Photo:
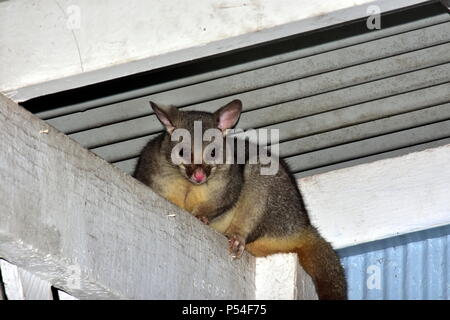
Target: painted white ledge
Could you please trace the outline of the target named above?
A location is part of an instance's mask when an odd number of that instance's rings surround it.
[[[277,254],[262,258],[256,258],[256,276],[255,280],[256,290],[256,299],[263,300],[317,300],[318,298],[311,277],[299,266],[297,254]]]
[[[106,5],[101,2],[87,0],[65,1],[44,0],[37,2],[11,0],[0,3],[0,25],[2,45],[0,49],[0,91],[19,103],[34,97],[70,89],[214,55],[325,27],[368,16],[368,5],[378,5],[381,13],[427,2],[423,0],[339,0],[324,0],[319,2],[314,0],[263,0],[255,1],[227,0],[221,1],[199,0],[194,2],[187,0],[168,1],[150,0],[130,0],[124,5],[123,1],[112,1]],[[80,24],[75,24],[78,12]]]
[[[4,260],[0,260],[0,267],[5,289],[5,293],[9,300],[53,300],[53,297],[50,283],[39,278],[33,274],[23,269],[11,264]]]
[[[450,145],[447,145],[397,157],[337,170],[300,179],[299,186],[305,199],[312,223],[318,227],[322,235],[331,242],[334,248],[342,248],[358,244],[450,224]]]

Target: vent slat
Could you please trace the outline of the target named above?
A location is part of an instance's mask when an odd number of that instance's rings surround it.
[[[432,130],[445,126],[446,120],[450,119],[450,103],[441,105],[377,120],[319,134],[314,134],[307,137],[279,144],[279,153],[290,165],[291,169],[295,172],[310,170],[311,163],[318,166],[325,166],[338,161],[336,150],[346,149],[338,154],[347,157],[341,161],[348,161],[348,159],[363,157],[362,152],[368,152],[359,147],[366,144],[372,153],[386,152],[388,150],[380,151],[376,148],[393,148],[391,144],[398,145],[408,139],[410,144],[419,144],[434,140],[445,138],[450,135],[450,127],[436,132]],[[398,147],[404,148],[404,145]]]
[[[442,23],[450,21],[450,16],[446,13],[439,14],[394,26],[390,27],[383,27],[382,29],[349,36],[338,40],[322,43],[312,46],[291,51],[284,53],[257,59],[246,62],[238,61],[234,64],[229,66],[191,76],[189,76],[125,92],[120,92],[112,95],[58,108],[37,113],[37,115],[43,119],[48,119],[90,109],[131,99],[197,83],[231,75],[288,61],[350,46],[416,30]],[[113,108],[108,111],[109,121],[120,121],[122,116],[120,110],[118,114]],[[130,117],[138,117],[146,114],[146,108],[141,111],[139,109],[130,111]],[[383,20],[384,23],[389,20],[398,20],[394,17],[385,16]]]
[[[415,145],[411,145],[407,147],[396,149],[396,150],[379,153],[372,155],[330,165],[316,168],[295,173],[294,175],[296,178],[300,178],[335,170],[380,160],[404,155],[409,153],[416,152],[445,145],[450,144],[450,137],[446,138],[440,139],[424,143],[420,143]],[[133,173],[138,160],[138,158],[133,158],[113,163],[113,164],[120,169],[129,174]]]
[[[134,159],[130,159],[118,162],[113,164],[120,169],[129,174],[132,175],[135,169],[136,165],[138,161],[138,158],[132,158]]]
[[[280,144],[280,157],[289,157],[305,153],[313,152],[322,149],[351,142],[365,139],[415,127],[450,119],[450,103],[440,105],[416,111],[384,118],[364,123],[317,134],[310,135],[306,137],[293,140],[286,142]],[[411,142],[415,142],[413,139]]]
[[[186,106],[220,98],[274,85],[344,68],[391,56],[405,53],[444,43],[450,41],[450,34],[446,30],[450,30],[450,22],[441,24],[378,40],[336,50],[291,61],[196,84],[141,97],[94,109],[84,112],[47,120],[56,128],[68,133],[84,130],[118,121],[144,116],[152,113],[147,102],[151,100],[164,104],[171,104],[179,106]]]
[[[397,117],[395,126],[390,126],[391,131],[399,130],[410,122],[411,116],[405,112],[419,110],[428,106],[437,105],[450,101],[450,82],[445,84],[405,93],[344,108],[331,112],[323,113],[266,127],[270,129],[279,129],[281,140],[291,140],[282,144],[286,146],[285,151],[281,150],[281,157],[289,156],[297,153],[312,151],[312,147],[321,148],[329,146],[333,143],[338,144],[346,142],[345,138],[352,139],[359,139],[354,136],[355,129],[343,131],[340,135],[336,128],[349,126],[403,113],[406,113]],[[151,135],[97,148],[91,150],[108,161],[113,162],[137,156],[145,145],[155,135]],[[261,114],[249,112],[243,115],[243,122],[262,118]],[[358,129],[359,134],[374,135],[373,129],[364,133],[364,129]],[[386,133],[385,125],[377,128],[376,134]],[[325,137],[317,133],[334,130]],[[435,121],[446,119],[446,115],[442,114]],[[278,113],[271,110],[267,116]],[[251,128],[257,126],[245,125],[241,127]],[[432,110],[426,109],[422,112],[428,113]],[[297,139],[303,136],[311,136],[307,138]]]
[[[291,168],[295,173],[350,160],[369,156],[374,154],[386,152],[407,147],[412,144],[420,144],[450,137],[450,120],[440,122],[424,126],[359,141],[339,146],[332,147],[314,152],[291,157],[285,159]]]
[[[338,89],[378,80],[423,68],[430,67],[427,73],[435,75],[428,85],[440,82],[436,79],[442,79],[441,82],[448,80],[444,75],[449,73],[450,64],[438,65],[449,61],[450,43],[402,55],[344,69],[278,85],[252,91],[237,96],[233,96],[191,106],[185,110],[206,110],[210,111],[236,98],[240,98],[243,102],[245,111],[254,110],[261,107],[273,105]],[[122,140],[129,139],[154,133],[161,129],[160,125],[154,115],[126,121],[111,125],[80,132],[70,135],[84,146],[90,148],[112,143]],[[415,80],[420,82],[420,78]],[[435,74],[437,70],[441,71]]]

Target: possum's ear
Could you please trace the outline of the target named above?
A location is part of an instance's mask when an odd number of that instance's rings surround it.
[[[172,106],[159,106],[155,103],[151,101],[150,100],[150,104],[156,115],[160,121],[164,126],[169,134],[171,134],[176,127],[175,126],[176,121],[178,117],[179,113],[176,107]]]
[[[242,111],[242,102],[236,99],[232,101],[223,107],[218,110],[214,113],[217,123],[217,127],[224,132],[228,129],[230,129],[235,126],[239,119],[240,115]]]

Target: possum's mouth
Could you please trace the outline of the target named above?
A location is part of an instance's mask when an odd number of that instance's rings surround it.
[[[182,175],[191,183],[195,185],[200,185],[208,182],[208,181],[217,169],[215,166],[210,167],[206,167],[201,165],[195,166],[186,166],[182,165],[180,166]]]
[[[207,178],[206,172],[202,169],[201,168],[197,168],[192,174],[189,179],[195,184],[201,184],[205,182],[206,182]]]

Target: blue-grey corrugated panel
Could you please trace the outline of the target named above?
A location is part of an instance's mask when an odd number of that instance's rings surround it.
[[[347,275],[349,299],[450,299],[450,225],[431,229],[343,249],[339,253]]]

